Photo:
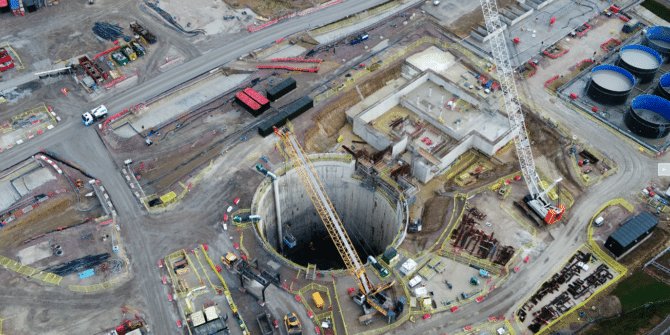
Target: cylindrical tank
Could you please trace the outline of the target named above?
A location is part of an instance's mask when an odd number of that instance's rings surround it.
[[[596,102],[606,105],[619,105],[625,103],[635,84],[635,80],[632,74],[628,71],[620,67],[612,65],[601,65],[594,68],[591,72],[591,79],[587,87],[587,94]]]
[[[630,45],[621,48],[619,55],[618,66],[627,70],[634,76],[638,78],[638,82],[642,84],[651,82],[655,76],[662,62],[662,59],[659,53],[648,47],[640,45]]]
[[[655,90],[654,94],[663,98],[670,100],[670,73],[667,73],[661,77]]]
[[[624,122],[631,132],[642,137],[653,139],[658,139],[667,136],[670,131],[670,101],[654,95],[640,95],[633,99],[629,110],[624,117]]]
[[[648,28],[645,34],[644,44],[649,47],[656,51],[663,56],[667,62],[670,57],[670,28],[662,26],[657,26]]]

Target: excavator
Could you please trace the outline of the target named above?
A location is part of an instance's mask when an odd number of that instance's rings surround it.
[[[353,245],[319,178],[310,160],[288,127],[278,128],[274,127],[274,131],[283,141],[286,153],[291,161],[300,179],[322,220],[327,230],[346,266],[349,273],[355,280],[360,291],[353,299],[358,304],[364,307],[370,306],[385,316],[387,323],[393,323],[396,318],[396,313],[385,307],[387,300],[383,292],[394,285],[395,281],[375,285],[371,282],[362,262]]]

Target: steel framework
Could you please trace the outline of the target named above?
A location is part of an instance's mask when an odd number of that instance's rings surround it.
[[[330,235],[349,272],[356,281],[360,289],[366,294],[374,293],[375,289],[369,279],[362,263],[351,242],[338,215],[335,210],[311,162],[300,145],[291,132],[286,130],[277,128],[274,132],[283,139],[285,150],[291,161],[300,179]]]
[[[541,179],[537,173],[523,114],[514,79],[514,75],[507,46],[503,32],[506,27],[501,21],[495,0],[480,0],[488,34],[491,35],[490,42],[492,55],[498,72],[503,99],[512,131],[515,135],[514,140],[519,163],[530,193],[534,197],[539,197],[549,211],[553,211],[551,218],[556,220],[563,215],[563,206],[556,207],[552,205],[547,196],[545,191],[540,188]]]

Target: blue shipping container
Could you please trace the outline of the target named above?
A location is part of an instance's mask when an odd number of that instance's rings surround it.
[[[11,9],[18,9],[20,8],[19,1],[20,0],[10,0],[10,5]]]

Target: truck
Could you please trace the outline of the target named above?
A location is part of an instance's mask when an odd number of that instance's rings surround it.
[[[131,61],[133,61],[137,59],[137,55],[134,50],[131,46],[126,44],[127,45],[122,46],[121,49],[124,55]]]
[[[120,66],[125,66],[129,61],[128,59],[122,52],[118,51],[115,51],[111,53],[111,58]]]
[[[268,177],[273,181],[277,179],[276,175],[273,173],[264,168],[262,164],[257,164],[256,167],[257,171],[264,175]]]
[[[261,334],[264,335],[269,335],[274,334],[274,328],[270,320],[269,313],[265,312],[257,316],[257,321],[261,330]]]
[[[82,114],[82,117],[84,125],[88,126],[92,124],[94,122],[104,118],[107,117],[107,109],[104,105],[100,105],[89,112]]]
[[[156,37],[142,26],[141,24],[136,21],[130,23],[130,27],[133,32],[138,35],[144,38],[145,39],[147,43],[152,44],[156,43],[157,41]]]
[[[603,217],[599,217],[595,219],[594,224],[595,226],[599,227],[603,225],[604,221]]]
[[[317,308],[322,309],[323,309],[324,305],[324,302],[319,292],[313,292],[312,295],[313,300]]]
[[[143,57],[146,53],[146,51],[144,47],[137,41],[132,41],[129,43],[133,50],[134,50],[138,57]]]
[[[288,335],[302,335],[301,324],[295,313],[290,313],[285,315],[284,320],[285,327]]]
[[[261,219],[262,218],[258,215],[240,216],[237,215],[233,217],[233,222],[236,223],[240,223],[251,222],[260,221]]]
[[[375,258],[376,257],[370,256],[368,256],[368,260],[379,273],[382,278],[383,278],[389,275],[389,274],[388,270],[379,264]]]

